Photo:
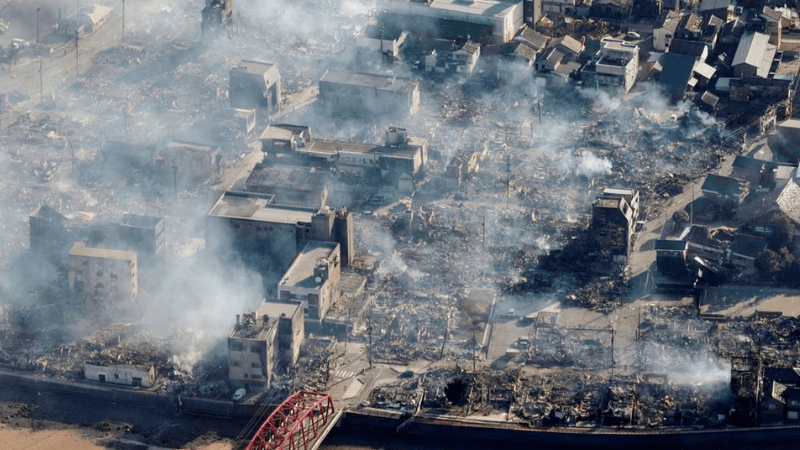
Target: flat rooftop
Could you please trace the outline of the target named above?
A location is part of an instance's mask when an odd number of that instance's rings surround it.
[[[270,319],[282,317],[280,316],[292,317],[301,305],[297,304],[263,301],[256,310],[257,317],[262,317],[266,314]]]
[[[121,260],[135,261],[137,256],[135,252],[109,249],[88,247],[83,242],[75,242],[72,247],[69,253],[70,256],[78,256],[98,258]]]
[[[263,74],[270,70],[271,68],[275,66],[274,64],[249,60],[242,60],[238,63],[237,68],[246,70],[249,74]]]
[[[410,79],[391,76],[376,75],[370,74],[349,72],[337,70],[328,70],[320,80],[320,83],[329,83],[349,85],[388,91],[403,92],[407,92],[411,91],[417,87],[417,83]]]
[[[271,124],[263,131],[260,137],[261,140],[282,140],[289,141],[295,136],[300,135],[303,131],[308,130],[308,127],[304,126],[281,124]]]
[[[495,16],[502,16],[506,15],[508,10],[513,8],[519,3],[487,0],[475,0],[471,1],[457,0],[433,0],[430,5],[431,8],[436,9],[462,13],[473,15],[477,15],[490,17]]]
[[[246,186],[255,186],[280,190],[291,190],[310,191],[320,189],[325,183],[328,176],[328,172],[319,168],[284,165],[272,165],[258,164],[254,168],[246,181]]]
[[[163,218],[159,217],[141,215],[131,214],[124,214],[119,223],[120,225],[132,227],[137,228],[155,228],[159,223],[163,221]]]
[[[373,154],[401,158],[410,158],[414,156],[421,146],[425,144],[427,139],[419,137],[410,137],[408,143],[404,145],[394,146],[377,145],[352,142],[337,141],[316,139],[307,148],[299,150],[304,152],[329,154],[342,153]]]
[[[208,213],[209,216],[286,224],[310,223],[317,210],[306,208],[274,205],[274,195],[234,191],[225,191]]]
[[[281,279],[280,286],[292,286],[304,288],[313,288],[321,285],[321,283],[317,283],[314,278],[314,270],[318,261],[322,259],[329,259],[339,243],[321,241],[309,241],[303,249],[298,255],[290,267]]]
[[[199,152],[211,152],[219,149],[217,147],[195,143],[190,142],[178,141],[171,141],[167,144],[166,148],[171,150],[174,149],[180,149]]]

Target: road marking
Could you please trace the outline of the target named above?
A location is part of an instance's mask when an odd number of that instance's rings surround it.
[[[339,378],[344,379],[352,378],[358,374],[358,372],[350,371],[344,371],[340,370],[335,372],[335,377]]]

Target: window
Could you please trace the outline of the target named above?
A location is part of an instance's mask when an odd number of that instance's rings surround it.
[[[250,347],[250,351],[254,353],[259,353],[260,351],[258,347],[258,346],[254,346],[256,345]]]
[[[115,373],[114,376],[115,379],[119,379],[119,374]]]
[[[231,366],[235,367],[239,367],[240,365],[239,361],[232,361],[231,364]]]
[[[103,271],[101,270],[97,270],[96,275],[98,277],[102,277],[103,275]]]
[[[112,273],[108,276],[113,280],[117,280],[117,278],[118,278],[116,273]]]
[[[258,363],[251,363],[251,367],[254,368],[260,368],[260,364]]]
[[[244,373],[243,376],[244,378],[248,378],[248,374],[246,373]]]

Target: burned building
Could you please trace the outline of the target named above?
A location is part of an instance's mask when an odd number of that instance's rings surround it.
[[[472,73],[477,63],[480,53],[480,45],[470,40],[459,44],[454,41],[448,40],[439,40],[431,51],[424,59],[425,66],[425,70],[429,72],[444,73],[453,73],[468,74]]]
[[[263,152],[270,154],[280,154],[294,159],[294,163],[309,166],[334,169],[341,180],[347,182],[380,182],[394,187],[401,192],[410,192],[418,179],[423,173],[428,160],[428,140],[421,137],[410,136],[404,128],[390,127],[387,131],[384,145],[375,145],[352,142],[312,139],[310,128],[291,125],[275,124],[266,128],[261,137]]]
[[[737,155],[733,163],[731,175],[735,178],[741,179],[747,181],[751,187],[755,187],[757,191],[767,191],[773,189],[776,185],[776,176],[779,165],[773,162],[761,160],[741,155]]]
[[[242,253],[267,263],[273,269],[282,273],[288,268],[308,240],[315,240],[340,243],[342,264],[346,266],[353,259],[355,250],[352,229],[353,215],[348,211],[339,211],[326,207],[320,209],[278,205],[274,205],[274,196],[249,192],[225,191],[207,214],[207,246],[218,251],[230,246]]]
[[[173,176],[173,182],[179,186],[191,186],[208,180],[219,173],[222,156],[219,147],[180,141],[170,141],[155,161],[163,166],[168,166]]]
[[[687,242],[688,246],[688,256],[698,256],[711,262],[717,264],[722,263],[726,247],[723,242],[710,236],[709,229],[706,227],[695,225],[685,227],[679,236],[679,239]]]
[[[281,77],[277,65],[268,63],[246,60],[241,60],[236,67],[232,68],[229,73],[229,93],[230,103],[233,108],[256,109],[271,112],[279,109],[282,102],[281,91]]]
[[[119,364],[107,361],[86,361],[83,366],[84,378],[88,380],[127,386],[148,388],[154,385],[155,379],[155,374],[154,365],[146,366],[123,364]]]
[[[75,242],[69,253],[69,271],[68,280],[70,290],[83,298],[87,305],[101,308],[124,302],[129,302],[137,296],[138,290],[138,275],[137,256],[135,252],[87,247],[83,242]]]
[[[759,409],[760,422],[765,424],[785,422],[796,423],[800,417],[800,369],[796,368],[772,367],[765,367],[763,373],[761,389],[762,394]]]
[[[265,301],[260,304],[256,311],[237,316],[235,326],[228,337],[228,380],[232,387],[255,386],[270,387],[274,375],[284,373],[287,367],[296,363],[304,340],[304,326],[303,311],[305,307],[304,303],[294,304],[278,303]]]
[[[408,32],[397,26],[381,24],[379,25],[368,25],[360,36],[356,37],[356,46],[357,56],[360,58],[366,57],[370,54],[377,53],[388,59],[393,60],[400,57],[400,50],[409,34]]]
[[[319,81],[319,103],[328,110],[340,114],[357,116],[390,115],[406,116],[414,113],[418,110],[420,102],[420,88],[419,83],[410,79],[389,76],[350,72],[335,70],[328,70]]]
[[[777,133],[769,136],[769,142],[770,148],[777,153],[795,163],[800,159],[800,119],[788,119],[777,125]]]
[[[246,180],[245,185],[247,191],[251,192],[274,195],[276,204],[314,208],[318,209],[325,205],[328,195],[328,187],[330,172],[325,169],[314,167],[306,167],[286,165],[270,165],[266,163],[260,163],[255,166]]]
[[[591,225],[590,230],[598,251],[603,258],[623,263],[627,261],[630,250],[630,246],[639,210],[639,196],[638,191],[634,189],[606,188],[602,194],[597,197],[593,204]]]
[[[54,209],[46,205],[40,205],[29,217],[29,232],[30,248],[31,252],[40,256],[50,259],[61,259],[66,251],[70,244],[70,237],[67,227],[67,218]]]
[[[122,245],[128,250],[135,251],[140,263],[152,263],[164,259],[165,243],[164,221],[162,217],[157,217],[133,214],[125,214],[116,225],[117,233]]]
[[[336,242],[309,241],[297,256],[278,284],[278,301],[305,304],[305,314],[307,318],[320,320],[324,319],[332,305],[339,299],[339,283],[341,276],[340,247]]]
[[[89,9],[87,8],[79,10],[76,14],[66,18],[58,23],[58,32],[74,38],[76,35],[82,37],[95,32],[107,22],[111,15],[112,8],[101,5],[95,4]]]
[[[206,4],[201,13],[202,17],[201,29],[204,34],[208,31],[218,30],[229,26],[232,22],[232,0],[206,0]]]

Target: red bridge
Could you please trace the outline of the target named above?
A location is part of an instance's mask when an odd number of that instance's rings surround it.
[[[302,449],[309,450],[320,433],[334,416],[334,404],[331,395],[306,391],[298,391],[289,397],[275,409],[258,430],[247,446],[245,450],[271,450],[275,449],[296,450]]]

